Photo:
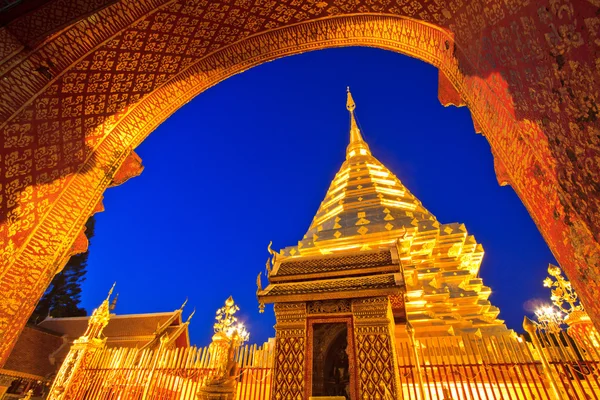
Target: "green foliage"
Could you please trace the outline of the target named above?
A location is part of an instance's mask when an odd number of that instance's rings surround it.
[[[85,280],[86,269],[89,252],[89,246],[86,252],[72,256],[60,273],[56,275],[39,302],[29,321],[32,323],[38,323],[48,316],[57,317],[67,317],[84,316],[88,314],[85,309],[79,306],[81,299],[81,285]],[[89,241],[94,235],[95,218],[92,216],[86,223],[85,234]]]

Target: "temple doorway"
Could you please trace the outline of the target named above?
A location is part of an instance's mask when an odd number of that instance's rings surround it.
[[[313,325],[313,348],[312,383],[312,396],[336,396],[351,399],[352,388],[351,387],[350,360],[348,348],[348,327],[346,323],[321,323]]]

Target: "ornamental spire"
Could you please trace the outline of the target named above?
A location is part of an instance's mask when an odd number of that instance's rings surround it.
[[[347,87],[347,102],[346,107],[350,114],[350,142],[347,148],[346,159],[359,155],[371,155],[370,150],[368,145],[363,139],[359,128],[358,127],[354,113],[356,106],[351,93],[349,87]]]

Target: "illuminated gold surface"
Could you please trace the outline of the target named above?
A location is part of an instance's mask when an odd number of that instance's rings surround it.
[[[560,332],[564,323],[564,317],[561,312],[556,310],[553,306],[542,306],[535,310],[535,314],[537,321],[539,325],[539,328],[549,332],[556,333]]]
[[[545,287],[551,288],[551,300],[560,310],[569,316],[575,312],[583,311],[583,307],[579,302],[577,294],[570,281],[569,281],[563,277],[560,267],[550,264],[548,267],[548,272],[550,276],[545,279],[543,283]]]
[[[228,339],[237,341],[241,344],[249,339],[249,333],[245,328],[243,324],[239,322],[235,315],[239,310],[239,306],[235,304],[235,303],[231,295],[226,301],[224,306],[217,310],[216,317],[215,316],[216,321],[213,326],[215,334],[224,334]]]
[[[360,297],[361,291],[396,287],[394,282],[402,282],[406,289],[406,314],[414,327],[417,337],[427,335],[457,335],[465,333],[492,334],[509,333],[502,321],[497,319],[499,310],[488,301],[491,291],[478,276],[484,250],[467,231],[463,223],[441,224],[388,168],[373,156],[356,122],[356,104],[348,88],[347,104],[350,120],[349,142],[345,160],[332,182],[307,232],[297,246],[284,248],[278,255],[269,276],[270,285],[259,291],[259,302],[281,301],[287,296],[295,301],[326,299],[333,292],[340,298]],[[371,272],[376,271],[392,274],[355,278],[352,271]],[[394,278],[393,274],[401,271],[403,276]],[[388,271],[384,265],[395,266]],[[392,254],[388,260],[383,254]]]
[[[212,342],[209,347],[209,352],[211,361],[210,366],[213,370],[205,385],[198,391],[198,399],[203,400],[234,400],[236,397],[236,388],[238,377],[238,364],[234,358],[241,344],[248,340],[249,334],[243,325],[237,319],[234,315],[239,311],[239,307],[235,303],[231,295],[226,301],[224,306],[217,310],[214,327],[215,333],[212,338]]]
[[[514,336],[497,317],[499,311],[488,302],[491,292],[478,277],[483,251],[462,224],[440,224],[390,171],[373,156],[359,128],[356,118],[356,104],[348,88],[346,107],[349,113],[349,142],[344,163],[335,177],[304,238],[295,246],[285,248],[278,253],[269,248],[273,261],[267,264],[268,285],[263,289],[260,273],[257,279],[257,294],[260,310],[267,303],[275,303],[276,326],[275,398],[308,398],[313,394],[312,373],[313,344],[312,325],[316,321],[331,323],[347,321],[354,325],[348,336],[348,345],[357,357],[351,365],[356,374],[356,381],[347,389],[362,399],[397,397],[402,390],[396,343],[409,337],[413,347],[420,338],[448,336],[485,338]],[[410,333],[404,328],[408,319],[411,329]],[[421,392],[424,385],[422,378],[419,382]]]

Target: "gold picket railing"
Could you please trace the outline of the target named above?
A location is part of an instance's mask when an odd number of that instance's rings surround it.
[[[237,389],[237,399],[242,400],[257,400],[264,399],[266,400],[271,398],[271,389],[274,359],[274,340],[271,340],[259,347],[255,344],[251,346],[247,345],[241,348],[236,357],[240,367]]]
[[[113,399],[126,400],[154,399],[163,400],[174,400],[195,399],[199,390],[213,373],[208,347],[201,348],[191,347],[160,351],[156,350],[128,348],[102,349],[95,352],[87,363],[77,371],[67,398],[103,400]],[[239,347],[236,357],[239,367],[238,372],[237,399],[243,400],[266,399],[270,398],[273,360],[273,341],[259,347],[256,345]]]
[[[589,347],[584,343],[578,343],[565,332],[549,333],[537,331],[536,336],[540,343],[538,347],[521,337],[516,338],[507,336],[481,337],[476,336],[424,338],[412,341],[408,339],[397,341],[397,350],[403,399],[459,400],[476,399],[488,400],[537,399],[561,400],[582,399],[600,399],[599,379],[600,365],[597,348]],[[548,362],[549,370],[545,370],[543,356]]]
[[[577,337],[573,337],[564,331],[553,333],[538,331],[536,335],[544,356],[548,362],[551,372],[560,391],[559,396],[564,399],[600,399],[600,349],[597,344]]]
[[[460,400],[500,400],[545,399],[552,400],[591,399],[600,400],[600,351],[592,342],[577,340],[565,332],[551,333],[536,331],[528,342],[524,337],[501,336],[487,337],[475,336],[418,338],[399,339],[396,341],[402,399]],[[74,374],[67,398],[74,399],[107,400],[111,399],[128,400],[192,400],[213,372],[208,348],[194,347],[159,351],[125,348],[96,350]],[[266,400],[271,398],[271,386],[273,381],[274,341],[270,341],[261,346],[247,345],[240,348],[235,357],[238,364],[237,400]]]

